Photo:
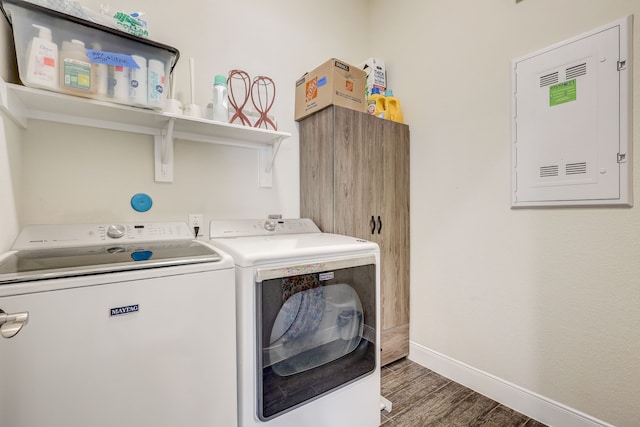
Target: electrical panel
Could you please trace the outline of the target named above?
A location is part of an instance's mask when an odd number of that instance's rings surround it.
[[[631,129],[632,65],[632,15],[611,24],[512,61],[512,194],[511,207],[615,205],[632,205]]]

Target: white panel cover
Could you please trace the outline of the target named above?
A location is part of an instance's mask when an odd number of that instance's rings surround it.
[[[631,17],[519,59],[513,61],[513,87],[514,91],[513,112],[513,171],[512,206],[615,204],[631,204],[629,111],[631,78],[630,39],[628,32]]]

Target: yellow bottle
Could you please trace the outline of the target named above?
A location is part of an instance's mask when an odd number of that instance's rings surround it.
[[[384,115],[384,118],[393,121],[400,123],[403,123],[403,115],[400,104],[399,100],[393,96],[393,91],[389,89],[385,91],[386,107]]]
[[[379,88],[375,87],[372,90],[372,94],[368,98],[368,108],[367,112],[372,115],[382,118],[384,116],[384,112],[386,108],[385,103],[386,100],[384,95],[380,94]]]

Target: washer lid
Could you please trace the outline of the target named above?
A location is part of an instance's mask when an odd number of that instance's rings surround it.
[[[19,250],[11,252],[0,258],[0,284],[103,273],[199,263],[218,262],[223,258],[214,250],[201,242],[190,240],[157,242],[115,244],[49,249]]]
[[[247,267],[276,262],[294,262],[308,260],[319,257],[344,256],[356,255],[375,252],[379,251],[378,245],[372,242],[348,236],[326,233],[309,233],[307,234],[297,234],[211,239],[210,244],[233,256],[236,266]]]

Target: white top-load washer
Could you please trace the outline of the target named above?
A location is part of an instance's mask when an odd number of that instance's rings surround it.
[[[135,426],[172,427],[179,426],[237,426],[236,403],[235,302],[233,259],[222,252],[194,239],[185,223],[136,223],[132,224],[100,224],[29,226],[21,232],[11,251],[0,257],[0,427]]]
[[[308,219],[287,219],[283,220],[213,220],[210,225],[210,243],[232,256],[236,265],[239,426],[303,427],[374,427],[380,424],[379,309],[379,247],[374,243],[347,236],[323,233]]]

